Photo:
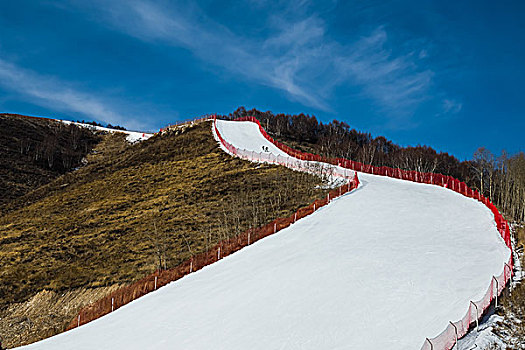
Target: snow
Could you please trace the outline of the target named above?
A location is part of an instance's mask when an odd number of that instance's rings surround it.
[[[493,276],[501,273],[510,253],[497,230],[490,210],[480,203],[449,190],[436,186],[359,173],[360,186],[291,226],[209,266],[168,285],[133,302],[106,316],[80,327],[20,349],[210,349],[420,349],[426,337],[434,337],[445,329],[449,321],[460,319],[468,309],[469,301],[482,298]],[[273,151],[272,145],[247,123],[229,130],[230,123],[224,123],[219,127],[223,137],[235,146],[260,151],[263,145]]]
[[[327,181],[326,186],[330,188],[335,188],[353,179],[354,171],[335,165],[314,161],[301,160],[291,156],[281,150],[270,142],[269,143],[260,132],[257,124],[247,121],[229,121],[217,120],[216,123],[218,131],[223,137],[237,148],[237,156],[254,162],[278,164],[283,165],[298,171],[303,171],[318,175],[322,177]],[[214,138],[218,141],[221,148],[227,153],[231,154],[229,150],[221,144],[214,128],[212,128]]]
[[[458,341],[457,350],[489,349],[491,345],[496,344],[499,346],[498,349],[506,349],[505,343],[494,334],[493,331],[497,323],[503,321],[503,317],[495,314],[492,314],[486,322],[480,324],[479,329],[474,329],[464,337]]]
[[[250,151],[271,153],[277,155],[286,157],[289,155],[277,147],[266,139],[259,131],[259,127],[256,123],[248,121],[229,121],[217,120],[217,128],[222,137],[231,144],[240,149],[245,149]],[[263,147],[267,148],[268,151],[264,151]]]
[[[66,120],[57,120],[65,124],[73,124],[93,130],[109,132],[113,133],[117,132],[118,133],[123,133],[127,135],[126,140],[130,143],[134,143],[139,141],[146,140],[153,136],[153,134],[136,131],[120,130],[103,127],[84,123],[74,122]]]

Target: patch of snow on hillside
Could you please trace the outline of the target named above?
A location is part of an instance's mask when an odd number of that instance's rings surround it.
[[[141,141],[146,140],[154,135],[151,133],[145,133],[137,131],[120,130],[109,128],[83,123],[76,122],[65,120],[57,120],[63,123],[68,125],[73,124],[86,128],[93,130],[102,131],[113,133],[123,133],[127,135],[126,140],[131,143],[133,143]]]

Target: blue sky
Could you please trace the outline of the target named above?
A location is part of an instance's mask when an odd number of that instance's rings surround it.
[[[72,119],[89,119],[144,130],[155,130],[170,123],[208,113],[228,113],[240,106],[276,112],[314,114],[322,121],[344,120],[354,128],[386,137],[401,145],[426,144],[464,159],[469,158],[478,147],[484,146],[498,154],[503,148],[512,153],[524,150],[525,110],[525,1],[519,1],[284,1],[218,1],[182,2],[119,0],[107,1],[0,1],[0,111]]]

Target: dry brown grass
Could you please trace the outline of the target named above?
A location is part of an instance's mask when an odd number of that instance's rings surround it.
[[[108,135],[89,157],[88,165],[72,173],[67,174],[12,203],[0,220],[0,310],[10,304],[27,300],[42,290],[61,291],[82,287],[94,288],[129,283],[153,271],[160,266],[173,267],[191,255],[205,250],[211,245],[228,236],[262,224],[275,218],[287,216],[299,208],[326,194],[314,186],[320,183],[316,177],[275,166],[259,165],[233,158],[221,151],[212,137],[209,123],[204,123],[176,135],[158,136],[136,145],[127,145],[123,135]]]
[[[520,334],[525,340],[525,285],[524,280],[513,289],[509,299],[509,304],[508,306],[513,314],[518,317],[522,321],[519,328],[520,330]],[[516,229],[514,233],[517,240],[517,244],[516,245],[518,250],[522,250],[525,239],[525,226],[521,226]],[[521,253],[521,266],[524,267],[525,263],[524,255]]]
[[[506,340],[507,349],[515,349],[522,348],[525,337],[525,282],[521,281],[512,290],[506,289],[502,298],[503,309],[501,310],[504,316],[503,321],[499,323],[493,332],[504,340]],[[518,251],[522,251],[525,240],[525,226],[515,227],[513,234],[516,240],[516,247]],[[521,252],[521,262],[522,266],[525,266],[525,260]]]
[[[110,287],[90,288],[81,288],[73,289],[63,293],[48,290],[44,290],[38,293],[25,302],[10,304],[8,308],[0,312],[0,330],[3,330],[6,335],[3,340],[2,346],[8,348],[28,344],[47,337],[60,333],[75,314],[77,310],[90,304],[118,288],[118,284]],[[5,330],[9,330],[8,334]]]

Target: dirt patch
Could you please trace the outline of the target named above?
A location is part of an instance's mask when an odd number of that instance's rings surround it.
[[[109,287],[91,288],[80,288],[61,293],[49,290],[44,290],[38,293],[28,300],[24,302],[11,304],[8,308],[0,312],[0,337],[2,340],[2,346],[9,348],[17,346],[25,345],[61,332],[69,321],[75,316],[77,310],[94,302],[105,295],[117,289],[119,285]]]

